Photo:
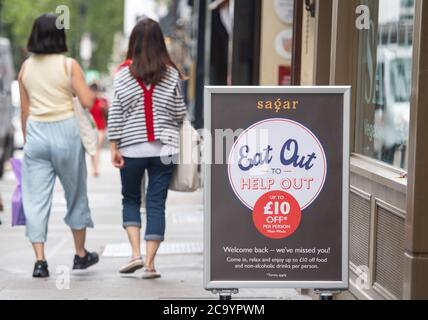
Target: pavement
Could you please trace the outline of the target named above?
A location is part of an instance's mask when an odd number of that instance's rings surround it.
[[[0,190],[5,206],[5,211],[0,217],[3,223],[0,227],[0,300],[31,299],[58,299],[62,300],[77,299],[217,299],[218,297],[203,289],[203,217],[202,190],[192,193],[182,193],[170,192],[167,203],[167,223],[166,240],[162,245],[155,265],[162,274],[162,278],[155,280],[141,280],[141,273],[125,276],[119,274],[118,269],[128,260],[129,248],[126,235],[121,226],[121,202],[119,173],[110,164],[108,152],[104,150],[101,161],[101,174],[99,178],[88,177],[89,198],[95,229],[88,230],[87,241],[87,249],[100,253],[101,259],[98,265],[84,271],[72,271],[71,267],[74,254],[72,236],[69,230],[62,220],[65,213],[65,203],[61,186],[57,181],[49,227],[48,241],[46,247],[47,258],[51,275],[49,279],[35,279],[31,277],[34,261],[32,248],[25,236],[25,229],[21,227],[11,227],[11,199],[16,183],[12,172],[8,171],[0,184]],[[295,289],[242,289],[233,299],[281,299],[308,300],[310,296],[300,295]]]

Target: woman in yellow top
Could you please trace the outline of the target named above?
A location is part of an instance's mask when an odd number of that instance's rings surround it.
[[[36,19],[28,43],[28,51],[33,53],[24,63],[19,74],[22,114],[22,125],[25,142],[23,168],[23,202],[26,219],[26,233],[33,246],[36,257],[33,277],[43,278],[49,276],[48,265],[45,258],[44,245],[47,239],[48,222],[51,210],[53,190],[56,178],[58,177],[64,189],[67,203],[67,211],[64,221],[71,229],[74,239],[76,252],[73,269],[85,269],[99,261],[98,254],[86,251],[85,246],[86,228],[93,227],[87,196],[87,173],[84,148],[81,141],[77,122],[74,116],[72,98],[74,92],[84,107],[89,108],[93,102],[93,94],[86,84],[81,67],[75,60],[71,61],[71,76],[68,72],[67,59],[63,54],[67,51],[65,30],[56,27],[57,15],[45,14]]]

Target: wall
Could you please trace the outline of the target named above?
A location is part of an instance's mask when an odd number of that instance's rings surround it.
[[[260,72],[260,85],[279,85],[279,70],[280,66],[288,68],[291,78],[291,67],[292,39],[291,37],[293,29],[292,20],[293,14],[293,10],[284,10],[284,8],[289,8],[288,4],[294,2],[291,0],[262,0],[262,7],[261,32]],[[288,33],[290,36],[290,43],[286,44],[289,54],[288,58],[281,57],[278,53],[279,45],[275,45],[278,35],[282,32]],[[275,4],[283,6],[281,12],[284,12],[285,16],[290,23],[286,23],[281,20],[275,10]],[[291,16],[291,22],[289,19]]]

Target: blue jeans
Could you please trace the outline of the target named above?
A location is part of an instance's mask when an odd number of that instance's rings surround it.
[[[160,157],[142,158],[128,158],[124,157],[125,165],[120,171],[122,184],[123,224],[124,228],[132,226],[141,228],[141,212],[140,214],[142,181],[146,169],[148,172],[148,186],[146,196],[146,207],[147,219],[146,230],[144,239],[148,241],[152,240],[163,241],[165,232],[165,205],[169,186],[174,168],[174,164],[164,164]]]

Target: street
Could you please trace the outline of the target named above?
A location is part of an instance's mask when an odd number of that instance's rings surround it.
[[[121,226],[121,203],[119,174],[110,164],[109,154],[106,150],[102,155],[100,178],[88,178],[89,197],[95,229],[88,231],[87,242],[87,249],[98,252],[101,257],[99,264],[85,271],[70,271],[74,254],[72,237],[67,227],[62,220],[65,213],[65,202],[60,184],[56,184],[46,251],[51,277],[46,280],[35,279],[31,277],[34,261],[32,248],[25,236],[23,227],[11,227],[11,197],[16,183],[12,172],[8,171],[0,184],[0,189],[5,205],[5,211],[0,217],[3,223],[0,227],[0,299],[197,299],[218,298],[203,289],[203,218],[202,191],[191,193],[178,193],[170,192],[167,204],[167,225],[166,240],[161,247],[155,267],[162,273],[162,278],[157,280],[142,280],[139,271],[132,275],[123,276],[117,271],[128,260],[130,251],[125,233]],[[233,298],[246,299],[311,299],[301,295],[294,289],[267,290],[257,290],[245,289]]]

